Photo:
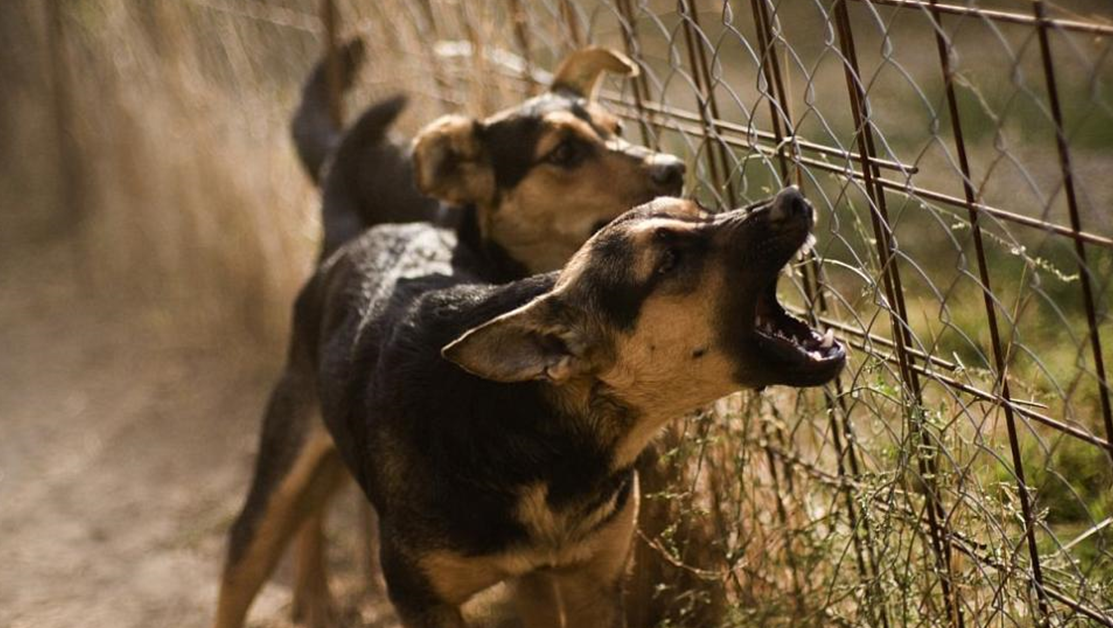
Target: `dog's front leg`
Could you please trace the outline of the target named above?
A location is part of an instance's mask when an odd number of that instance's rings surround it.
[[[406,628],[466,628],[466,623],[459,608],[448,605],[438,605],[430,607],[406,607],[394,604],[402,624]]]
[[[522,577],[514,585],[514,599],[517,613],[525,628],[621,628],[625,627],[622,590],[622,569],[617,572],[601,573],[589,565],[569,571],[535,572]]]
[[[400,534],[392,532],[392,521],[380,517],[381,566],[389,597],[405,628],[467,628],[460,608],[467,600],[480,591],[504,579],[505,575],[480,559],[474,560],[452,553],[399,545]]]
[[[561,609],[559,626],[566,628],[592,627],[597,628],[626,628],[623,598],[623,581],[628,567],[640,499],[638,479],[635,474],[627,501],[608,523],[598,530],[589,542],[595,551],[590,559],[574,566],[556,569],[545,575],[550,579]],[[525,618],[530,628],[535,625]],[[536,626],[550,626],[546,622]]]
[[[418,583],[410,574],[399,576],[397,571],[392,571],[384,559],[384,575],[386,580],[388,595],[404,628],[467,628],[459,605],[442,599],[431,591],[427,581]]]
[[[525,628],[564,628],[564,614],[558,591],[550,573],[546,572],[532,572],[521,577],[514,583],[513,594],[516,611]]]

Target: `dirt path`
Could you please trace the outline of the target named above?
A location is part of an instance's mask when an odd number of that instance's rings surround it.
[[[0,628],[203,626],[210,624],[225,531],[242,500],[252,463],[260,409],[278,363],[251,350],[222,344],[161,341],[125,307],[106,307],[80,295],[71,283],[57,280],[71,268],[66,250],[58,245],[6,246],[0,259]],[[349,593],[358,589],[356,534],[340,533],[332,549],[345,601],[369,621],[380,614],[380,606]],[[289,567],[284,565],[253,608],[252,626],[287,627]],[[333,521],[334,529],[356,522],[350,498]]]

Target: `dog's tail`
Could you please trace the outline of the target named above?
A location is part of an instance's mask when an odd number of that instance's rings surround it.
[[[307,173],[318,186],[321,182],[322,170],[329,156],[336,147],[343,133],[343,128],[334,121],[330,109],[330,90],[328,72],[328,60],[326,56],[315,66],[303,87],[301,101],[291,121],[291,131],[298,155]],[[337,52],[339,59],[339,88],[343,91],[348,91],[365,56],[364,42],[356,37],[342,46]]]
[[[403,95],[395,95],[370,106],[343,135],[330,161],[323,199],[324,255],[368,228],[386,222],[407,222],[427,219],[425,206],[432,201],[421,196],[414,186],[408,157],[403,150],[389,141],[388,132],[393,122],[406,106],[407,98]]]

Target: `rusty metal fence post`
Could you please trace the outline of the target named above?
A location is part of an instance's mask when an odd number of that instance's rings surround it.
[[[840,47],[845,63],[844,67],[860,156],[861,171],[870,205],[870,213],[886,301],[892,326],[892,333],[906,394],[906,417],[912,430],[920,435],[921,445],[916,456],[920,478],[928,488],[926,508],[932,549],[935,554],[945,606],[953,625],[962,628],[966,623],[951,569],[951,553],[949,533],[945,528],[947,518],[937,486],[938,472],[935,456],[924,456],[935,448],[922,425],[923,398],[919,376],[914,368],[914,361],[908,350],[912,340],[897,260],[892,224],[888,215],[885,190],[874,182],[880,174],[873,158],[877,155],[868,97],[860,72],[852,27],[846,0],[836,0],[835,9]]]
[[[1026,481],[1009,384],[1008,369],[998,324],[997,311],[991,284],[978,212],[969,208],[968,213],[978,266],[978,272],[991,341],[992,355],[996,372],[996,383],[1003,401],[1001,406],[1005,416],[1018,493],[1024,521],[1024,531],[1031,560],[1033,583],[1037,593],[1040,625],[1047,625],[1049,610],[1043,588],[1043,580],[1035,533],[1035,525],[1029,492]],[[929,0],[935,25],[935,36],[947,99],[955,147],[958,155],[962,185],[966,201],[972,207],[977,201],[977,194],[973,185],[959,108],[954,86],[954,75],[952,70],[948,43],[943,31],[942,17],[938,11],[936,0]]]
[[[1049,20],[1045,16],[1044,0],[1034,0],[1032,7],[1037,24],[1041,58],[1048,98],[1055,129],[1056,146],[1069,213],[1071,228],[1077,237],[1082,230],[1069,147],[1067,142],[1054,65],[1048,37]],[[1110,386],[1107,378],[1093,292],[1093,280],[1084,243],[1080,238],[1074,237],[1073,242],[1078,261],[1082,292],[1105,430],[1106,440],[1113,443],[1113,406],[1110,399]],[[1107,450],[1108,455],[1113,463],[1113,450]]]

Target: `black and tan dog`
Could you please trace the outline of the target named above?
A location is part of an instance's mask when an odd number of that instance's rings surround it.
[[[328,431],[308,440],[321,444],[331,434],[343,461],[379,512],[383,569],[392,601],[407,628],[462,627],[461,605],[479,591],[503,581],[511,581],[520,614],[527,626],[621,627],[621,580],[628,557],[640,498],[634,462],[663,423],[740,388],[773,385],[814,386],[830,381],[845,364],[844,346],[788,315],[776,300],[778,272],[811,237],[812,208],[794,188],[755,209],[708,215],[693,202],[663,197],[625,214],[591,238],[561,271],[496,285],[485,279],[482,260],[470,254],[449,231],[429,225],[381,225],[348,244],[324,263],[299,296],[289,365],[266,417],[265,431],[279,454],[259,461],[254,500],[235,528],[222,602],[235,600],[273,543],[290,528],[292,512],[318,499],[333,470],[303,453],[292,459],[280,446],[311,427],[318,403]]]
[[[633,74],[636,67],[622,55],[597,47],[576,52],[562,63],[548,92],[482,121],[453,115],[439,119],[421,132],[409,148],[387,138],[389,127],[405,103],[398,97],[371,107],[345,132],[335,126],[328,115],[324,64],[311,73],[293,124],[294,141],[306,169],[322,187],[324,236],[322,258],[375,224],[427,221],[452,230],[473,276],[489,282],[501,282],[560,267],[595,230],[630,207],[663,194],[679,194],[685,169],[679,159],[625,143],[617,134],[619,121],[594,101],[593,94],[603,71]],[[324,570],[321,510],[346,475],[321,421],[312,419],[315,403],[307,395],[316,382],[302,380],[304,372],[288,371],[273,393],[263,431],[254,485],[233,529],[216,626],[240,626],[249,605],[294,533],[299,533],[294,613],[312,626],[332,624],[332,610]],[[364,54],[358,41],[346,46],[341,56],[343,85],[349,86]],[[400,250],[400,264],[409,264]]]
[[[461,228],[494,268],[508,278],[559,268],[597,228],[628,208],[662,194],[679,194],[686,169],[680,159],[625,142],[620,136],[620,120],[597,103],[593,95],[603,72],[635,76],[638,68],[622,54],[596,46],[573,52],[559,67],[548,92],[483,120],[456,115],[442,117],[421,131],[412,146],[388,139],[388,130],[405,105],[405,98],[394,97],[371,107],[346,132],[336,127],[328,113],[325,68],[322,61],[308,79],[291,128],[304,167],[323,189],[324,255],[375,224],[432,221]],[[339,54],[342,86],[350,85],[363,57],[362,43],[358,39],[345,46]]]

